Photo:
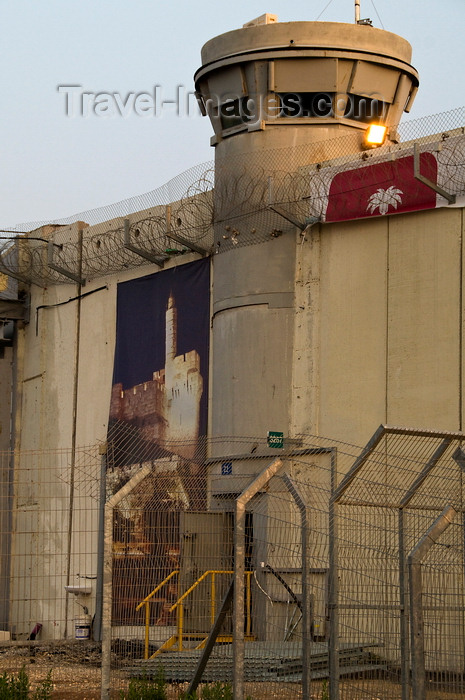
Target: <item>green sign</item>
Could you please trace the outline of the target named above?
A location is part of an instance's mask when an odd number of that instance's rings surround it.
[[[268,446],[271,448],[275,448],[284,449],[284,436],[283,432],[272,431],[268,431],[267,438]]]

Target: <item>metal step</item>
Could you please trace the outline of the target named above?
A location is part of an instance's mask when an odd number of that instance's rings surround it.
[[[245,645],[244,681],[277,681],[300,682],[302,677],[301,649],[299,644],[282,642],[250,642]],[[168,682],[189,682],[194,675],[202,650],[186,650],[181,652],[175,651],[167,651],[155,659],[139,661],[127,669],[130,676],[135,677],[155,675],[161,665],[164,670],[165,677]],[[384,669],[386,664],[374,661],[370,651],[377,645],[359,645],[341,644],[339,658],[340,672],[344,675]],[[231,682],[233,677],[233,662],[232,643],[215,646],[202,677],[202,682]],[[311,655],[311,673],[313,678],[318,679],[328,677],[329,656],[327,643],[313,643]]]

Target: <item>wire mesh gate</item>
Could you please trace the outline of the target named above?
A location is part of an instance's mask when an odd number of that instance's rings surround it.
[[[351,638],[361,641],[371,637],[378,648],[375,652],[384,661],[387,684],[381,697],[426,698],[462,697],[465,691],[464,676],[464,559],[463,484],[465,464],[462,451],[463,433],[438,433],[381,426],[334,492],[330,504],[330,517],[333,523],[332,543],[334,567],[339,573],[332,603],[337,610],[339,640]]]
[[[146,639],[152,659],[143,660],[142,644],[140,658],[118,664],[129,676],[155,672],[162,663],[168,682],[183,693],[198,669],[213,621],[211,609],[219,610],[227,587],[213,594],[210,586],[193,585],[211,570],[235,571],[235,612],[229,612],[202,674],[202,682],[234,682],[235,697],[272,698],[423,698],[462,697],[464,692],[464,567],[462,434],[428,432],[381,427],[365,450],[315,437],[305,437],[299,449],[281,451],[278,461],[254,439],[244,440],[243,454],[204,462],[205,480],[193,486],[196,477],[183,477],[170,492],[172,513],[190,512],[189,494],[197,492],[196,503],[205,498],[205,510],[192,509],[188,528],[180,524],[178,546],[165,541],[165,549],[175,553],[179,583],[153,602],[153,611],[132,628],[136,639]],[[179,624],[177,601],[194,586],[197,598],[185,602],[183,622],[193,635],[182,651],[158,651],[168,635],[175,639]],[[146,597],[162,578],[153,568],[145,592]],[[160,489],[152,489],[151,509],[159,509]],[[138,487],[146,500],[149,489],[143,480]],[[113,629],[113,639],[122,633],[121,625]],[[255,453],[246,455],[248,445],[255,445]],[[433,532],[442,516],[445,526]]]
[[[200,445],[197,461],[152,451],[146,443],[133,443],[125,460],[124,444],[108,441],[104,465],[97,446],[74,451],[2,454],[2,632],[0,670],[18,670],[33,657],[35,675],[52,669],[52,681],[74,685],[81,672],[87,677],[86,697],[118,695],[134,676],[155,672],[162,663],[171,698],[180,697],[195,677],[218,614],[224,609],[223,622],[201,677],[201,683],[234,683],[236,691],[252,697],[379,699],[461,698],[465,693],[465,622],[463,497],[465,457],[462,433],[439,433],[382,427],[365,449],[313,436],[302,436],[298,444],[278,450],[255,438],[223,438],[235,453],[211,460],[200,454],[222,454],[220,439]],[[107,474],[107,537],[104,548],[98,541],[99,510],[104,504],[99,488],[100,474]],[[98,624],[99,585],[103,583],[103,684],[99,676],[101,663]],[[74,620],[85,616],[78,603],[88,606],[88,638],[76,639]],[[235,605],[224,606],[232,578],[236,581]],[[65,585],[78,590],[67,594]]]

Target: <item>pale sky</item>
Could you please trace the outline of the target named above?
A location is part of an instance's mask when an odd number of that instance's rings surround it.
[[[214,158],[209,120],[196,114],[177,116],[175,107],[166,106],[156,117],[145,112],[143,100],[139,105],[142,116],[129,108],[127,116],[97,117],[91,108],[88,117],[66,115],[66,94],[56,88],[60,85],[79,85],[82,93],[117,93],[125,99],[128,93],[153,93],[158,84],[158,99],[175,100],[178,84],[185,93],[193,89],[193,74],[200,65],[200,48],[209,38],[239,27],[265,12],[277,14],[280,21],[315,20],[353,22],[354,0],[298,0],[243,1],[221,3],[205,0],[171,3],[147,0],[0,0],[0,19],[3,47],[0,74],[2,114],[0,227],[4,228],[25,222],[57,219],[150,191],[190,167]],[[465,0],[361,0],[361,17],[371,17],[375,26],[404,36],[413,45],[413,64],[420,74],[420,88],[409,120],[465,106]]]

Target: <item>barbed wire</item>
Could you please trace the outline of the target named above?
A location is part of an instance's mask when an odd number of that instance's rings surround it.
[[[298,226],[303,230],[309,224],[325,220],[331,182],[337,174],[357,170],[359,189],[370,178],[368,166],[381,165],[387,174],[393,160],[412,157],[415,142],[422,153],[432,153],[437,163],[438,185],[451,194],[465,194],[465,107],[449,112],[403,123],[398,127],[399,143],[386,145],[371,151],[360,151],[361,133],[356,132],[333,139],[318,141],[291,148],[283,148],[257,152],[253,157],[248,153],[195,166],[155,190],[117,203],[50,222],[31,222],[11,228],[13,235],[0,244],[0,272],[42,286],[80,280],[87,280],[154,262],[162,266],[167,259],[184,254],[192,249],[207,255],[276,238]],[[339,194],[357,194],[348,177],[346,186],[339,190]],[[39,228],[46,243],[27,233]]]

